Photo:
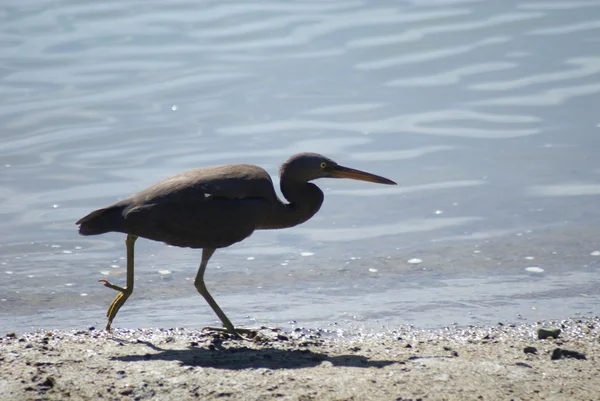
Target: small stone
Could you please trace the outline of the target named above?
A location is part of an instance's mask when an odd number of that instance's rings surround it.
[[[55,379],[49,376],[42,382],[38,384],[40,385],[38,386],[52,388],[55,386]]]
[[[126,388],[121,391],[120,392],[121,395],[125,395],[125,396],[133,394],[134,390],[135,389],[128,387],[130,388]]]
[[[538,339],[546,339],[550,337],[557,338],[558,338],[561,332],[562,331],[558,328],[545,328],[543,327],[538,329]]]
[[[514,364],[517,366],[528,368],[532,368],[532,366],[526,363],[522,362],[518,362]]]
[[[557,360],[565,358],[572,358],[580,360],[585,360],[587,359],[585,355],[585,354],[575,351],[558,348],[556,348],[552,353],[551,360]]]
[[[532,346],[526,346],[523,351],[527,354],[537,354],[538,349]]]
[[[9,333],[8,332],[6,336],[7,338],[11,338],[13,339],[17,337],[16,333],[14,332],[10,332]]]

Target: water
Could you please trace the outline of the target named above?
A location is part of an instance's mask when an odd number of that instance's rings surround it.
[[[39,0],[7,3],[0,12],[0,226],[0,332],[101,326],[114,292],[99,285],[97,279],[125,280],[123,234],[79,237],[74,222],[85,214],[179,171],[207,165],[240,162],[260,164],[275,176],[279,164],[296,151],[318,151],[344,164],[388,177],[400,183],[397,188],[342,180],[321,180],[327,198],[319,214],[303,225],[289,230],[258,232],[242,243],[214,254],[205,281],[235,324],[291,327],[376,328],[407,324],[423,327],[565,317],[599,312],[600,220],[598,209],[600,190],[600,123],[597,111],[600,98],[600,4],[595,1],[469,1],[185,2],[154,3],[130,1],[106,4]],[[201,327],[217,320],[192,285],[201,253],[147,241],[137,241],[136,291],[115,321],[116,327]]]

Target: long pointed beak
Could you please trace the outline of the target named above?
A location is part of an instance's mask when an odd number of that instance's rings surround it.
[[[331,171],[332,176],[336,178],[344,178],[365,181],[382,184],[391,185],[397,185],[396,182],[383,177],[362,171],[338,165]]]

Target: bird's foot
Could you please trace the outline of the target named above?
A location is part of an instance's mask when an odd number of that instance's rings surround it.
[[[219,327],[207,326],[202,329],[204,331],[212,331],[229,334],[233,336],[238,339],[254,339],[258,334],[258,330],[256,329],[239,328],[235,328],[233,332],[229,328]]]
[[[126,288],[119,286],[113,284],[107,281],[102,279],[97,281],[103,283],[104,286],[115,290],[117,291],[124,292],[126,291]]]
[[[133,290],[128,288],[115,285],[111,283],[106,280],[98,280],[106,287],[110,288],[119,292],[109,307],[106,314],[107,318],[107,322],[105,330],[112,333],[111,327],[113,320],[120,309],[126,301],[131,294]]]

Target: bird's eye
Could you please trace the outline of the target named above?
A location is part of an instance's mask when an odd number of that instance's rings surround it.
[[[327,167],[327,163],[326,162],[322,162],[320,166],[323,170],[324,169]]]

